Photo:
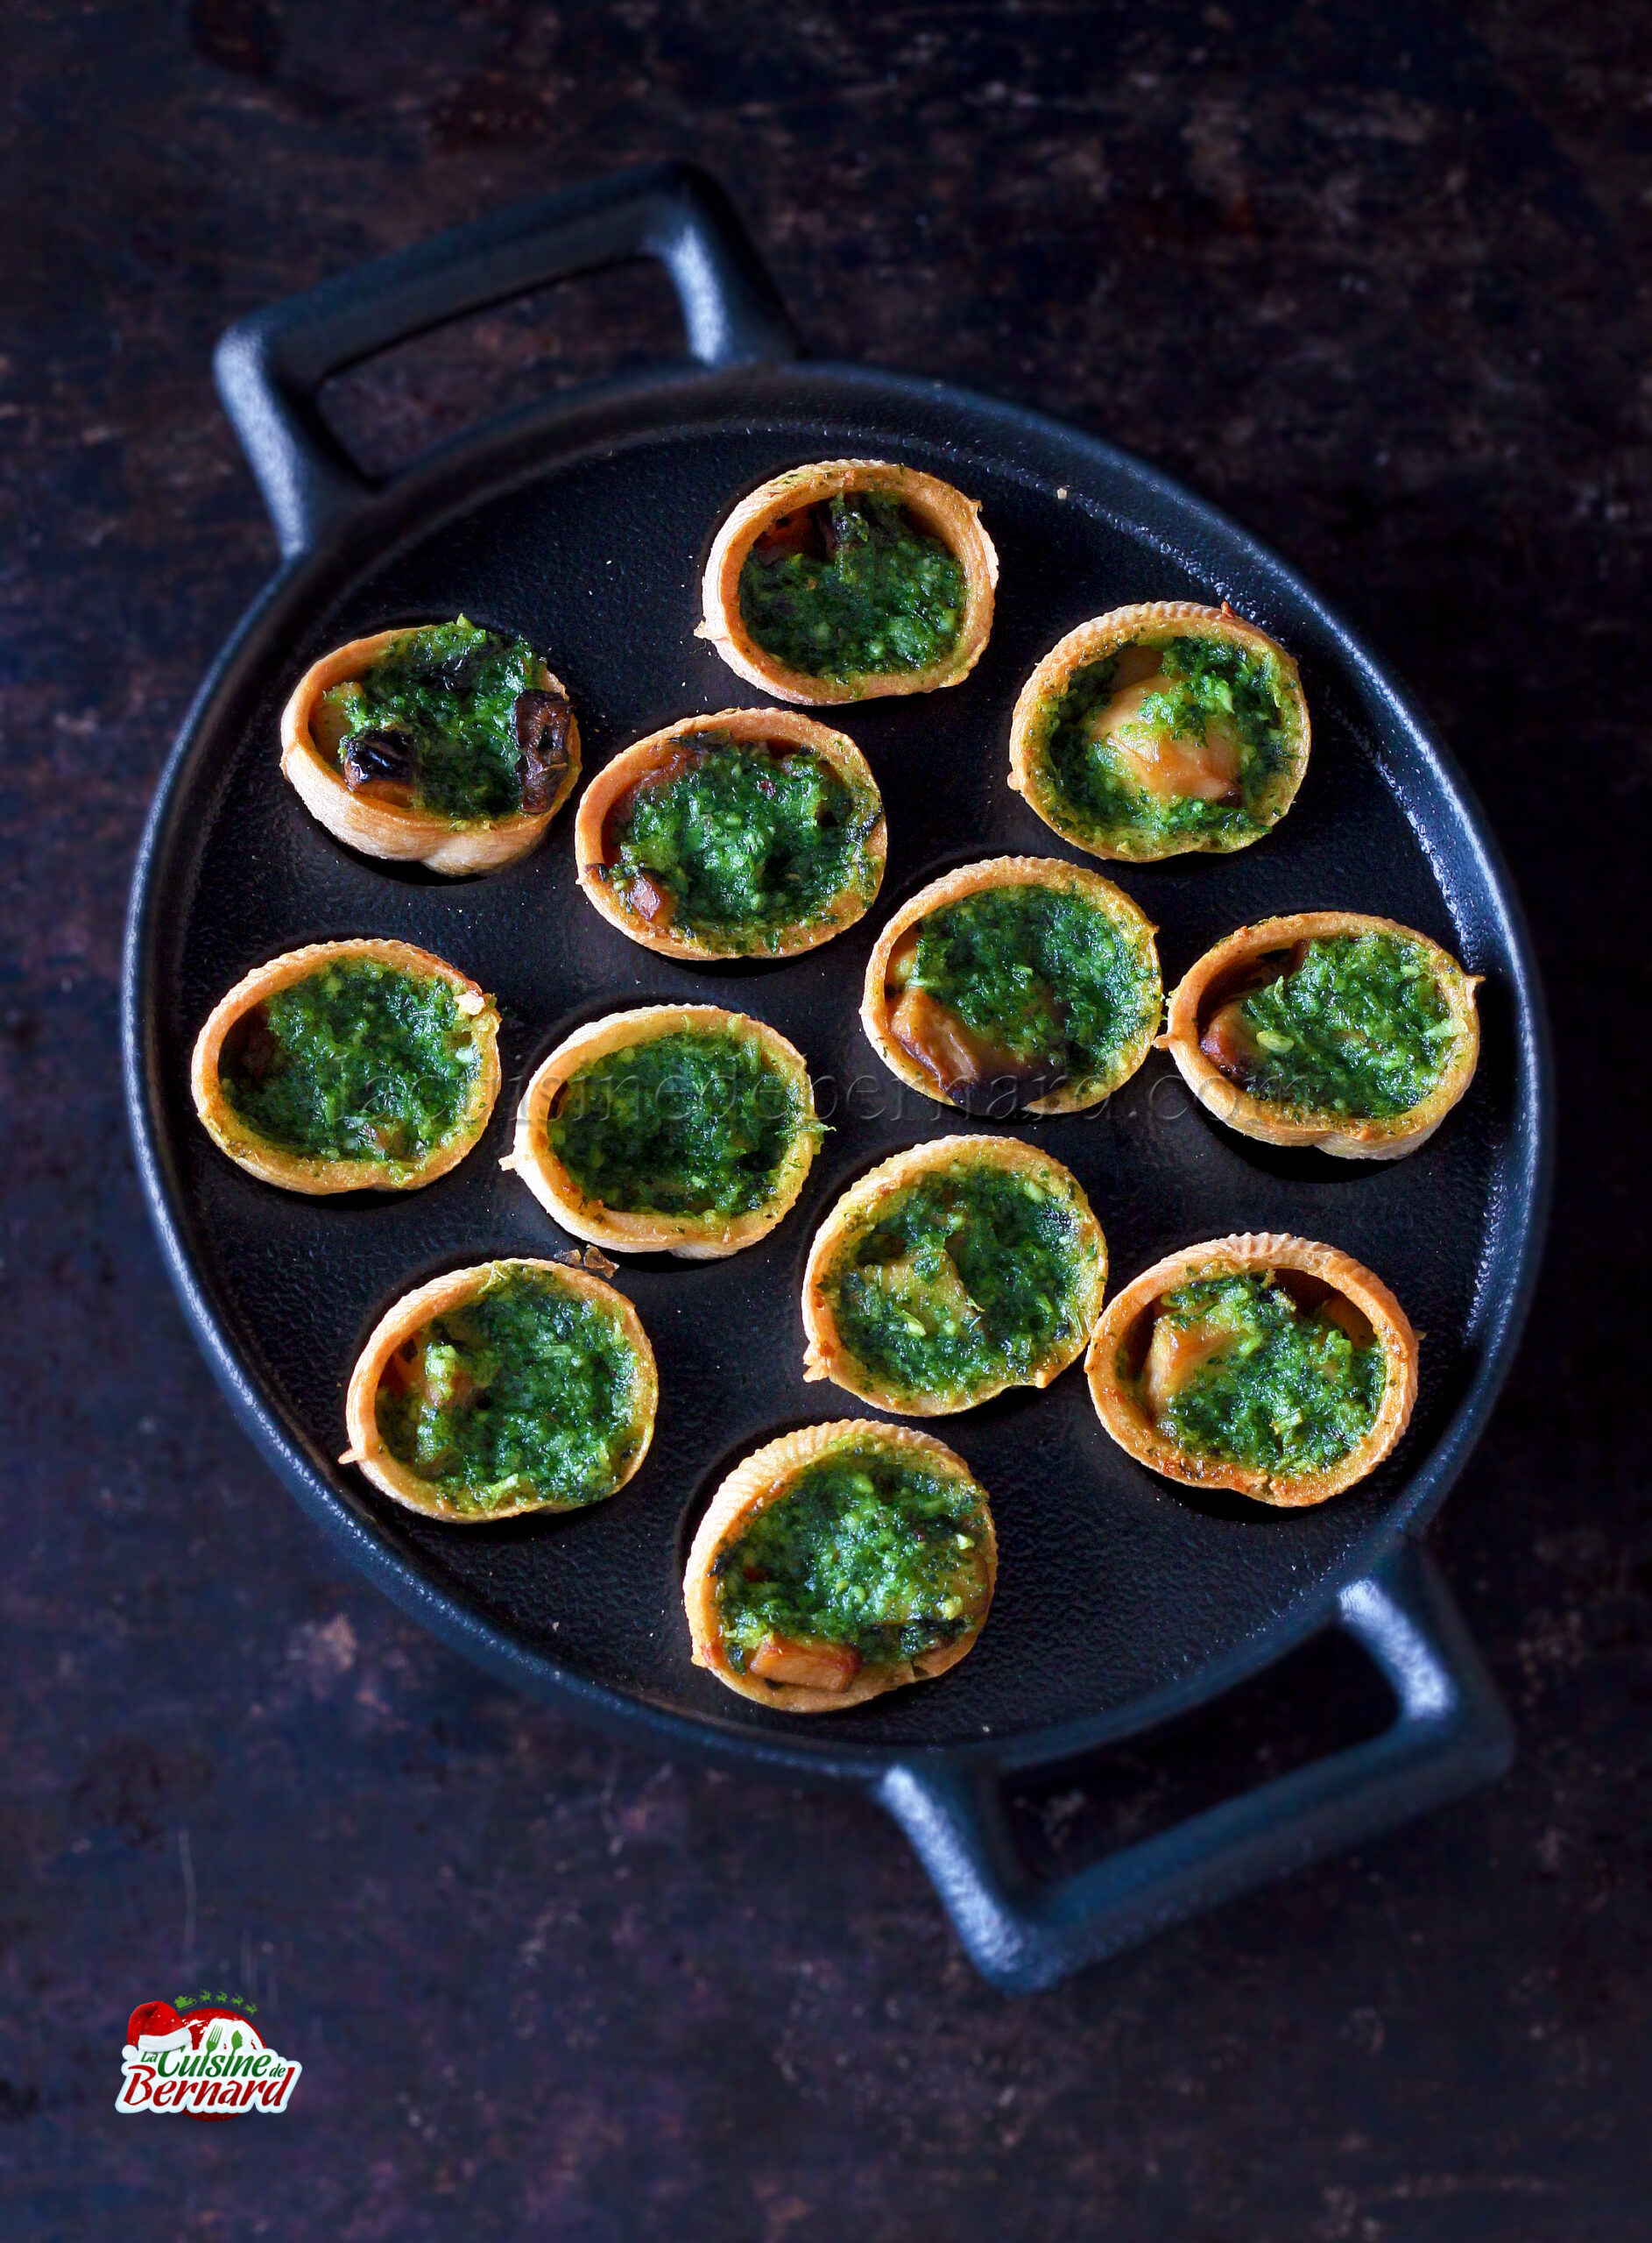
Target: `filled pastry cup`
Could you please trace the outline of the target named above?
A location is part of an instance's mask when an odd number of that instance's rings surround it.
[[[1163,1044],[1200,1105],[1232,1129],[1252,1139],[1280,1147],[1310,1147],[1343,1158],[1387,1160],[1414,1151],[1431,1136],[1467,1090],[1478,1064],[1480,1038],[1475,993],[1480,982],[1430,938],[1389,918],[1330,909],[1283,915],[1240,929],[1196,960],[1170,997]],[[1295,1007],[1281,1001],[1288,984],[1303,989]],[[1306,965],[1312,969],[1312,984],[1292,983]]]
[[[1011,1387],[1045,1388],[1079,1357],[1101,1307],[1107,1270],[1107,1243],[1080,1184],[1063,1164],[1028,1143],[999,1136],[954,1136],[909,1149],[878,1164],[842,1194],[811,1244],[802,1289],[806,1380],[827,1379],[873,1406],[907,1416],[949,1415],[977,1405]]]
[[[1265,1504],[1288,1509],[1317,1504],[1362,1481],[1391,1453],[1407,1428],[1417,1397],[1419,1338],[1389,1287],[1343,1249],[1286,1235],[1244,1234],[1188,1247],[1157,1262],[1112,1298],[1094,1330],[1085,1369],[1101,1424],[1117,1443],[1149,1468],[1190,1487],[1232,1489]],[[1288,1410],[1271,1397],[1270,1379],[1284,1390]]]
[[[1154,927],[1129,896],[1098,873],[1057,860],[1007,856],[964,867],[931,881],[893,914],[868,960],[861,1008],[861,1023],[881,1059],[902,1082],[938,1103],[1002,1120],[1016,1110],[1042,1116],[1084,1110],[1102,1103],[1137,1072],[1152,1045],[1163,1006]],[[981,950],[992,936],[988,929],[970,945],[966,917],[952,907],[996,893],[1012,899],[1030,892],[1070,901],[1105,921],[1133,960],[1132,1002],[1105,1025],[1103,1049],[1085,1052],[1085,1063],[1070,1066],[1071,1002],[1083,959],[1055,960],[1048,985],[1034,982],[1061,1049],[1025,1037],[1022,1051],[999,1040],[1017,1031],[989,1019],[989,1006],[974,1029],[954,1004],[914,981],[918,945],[925,923],[965,934],[957,948]],[[1010,962],[1023,992],[1030,944],[1052,933],[1009,930]],[[969,1005],[968,973],[959,968],[958,1003]]]
[[[374,776],[357,771],[358,784],[349,783],[340,745],[348,737],[338,711],[325,697],[335,689],[359,681],[387,655],[423,633],[447,626],[421,625],[387,630],[348,641],[313,663],[295,686],[280,718],[281,769],[313,817],[346,846],[377,859],[417,864],[448,876],[473,875],[495,871],[531,853],[577,783],[580,769],[579,731],[564,687],[541,660],[534,672],[533,715],[518,714],[516,730],[522,749],[518,787],[532,792],[534,804],[484,816],[461,816],[419,804],[405,775]],[[541,714],[547,710],[555,717],[554,746],[546,740]]]
[[[504,1160],[564,1229],[599,1248],[630,1253],[660,1249],[693,1261],[726,1257],[758,1242],[785,1219],[801,1191],[820,1138],[804,1057],[778,1030],[752,1016],[710,1005],[659,1005],[614,1013],[582,1028],[560,1044],[537,1068],[519,1102],[513,1151]],[[727,1183],[698,1197],[715,1203],[695,1206],[695,1188],[674,1185],[672,1171],[693,1160],[702,1188],[705,1139],[686,1137],[715,1107],[731,1119]],[[731,1146],[737,1107],[743,1136],[760,1132],[758,1163],[748,1166]],[[605,1172],[629,1159],[642,1170],[627,1183],[622,1165],[608,1183]]]
[[[864,1419],[813,1425],[771,1441],[745,1459],[721,1483],[695,1534],[685,1572],[684,1596],[695,1664],[751,1702],[790,1714],[838,1712],[910,1683],[938,1678],[969,1653],[985,1624],[997,1578],[997,1545],[988,1498],[961,1458],[929,1433]],[[896,1560],[903,1578],[893,1582],[881,1567],[868,1604],[852,1576],[828,1592],[803,1581],[812,1546],[844,1550],[844,1571],[851,1576],[868,1527],[886,1525],[906,1545]]]
[[[896,463],[851,458],[808,463],[772,478],[740,501],[717,531],[702,581],[703,619],[697,631],[738,675],[781,700],[815,706],[928,691],[959,683],[978,662],[991,633],[998,567],[996,549],[978,519],[979,505],[940,478]],[[859,513],[886,504],[900,509],[914,539],[942,547],[957,566],[942,587],[912,579],[913,618],[884,625],[876,605],[865,606],[862,621],[834,629],[823,605],[812,635],[759,613],[752,602],[767,603],[770,594],[754,577],[742,581],[748,564],[780,567],[794,550],[837,577],[830,511],[833,500],[865,502]],[[907,644],[912,660],[894,655],[895,640]],[[807,600],[826,576],[808,579]],[[942,613],[954,619],[950,627],[937,626]],[[922,569],[921,558],[901,566]]]
[[[1259,840],[1289,810],[1307,768],[1311,728],[1295,661],[1278,642],[1232,611],[1184,602],[1151,602],[1123,607],[1082,624],[1058,641],[1023,684],[1012,718],[1010,784],[1052,831],[1106,860],[1148,861],[1190,852],[1232,852]]]
[[[817,947],[860,920],[878,895],[886,859],[887,834],[879,792],[867,761],[849,737],[793,710],[730,710],[681,720],[625,748],[596,775],[581,803],[574,832],[579,886],[597,911],[631,941],[662,955],[702,961],[753,956],[784,959]],[[833,837],[822,835],[814,849],[824,891],[796,916],[786,916],[784,902],[751,890],[752,910],[730,916],[696,908],[706,867],[692,862],[625,869],[625,822],[646,797],[663,800],[669,790],[694,786],[714,761],[729,766],[721,775],[738,817],[740,789],[766,787],[775,798],[775,817],[789,816],[801,850],[812,840],[803,819],[811,791],[806,775],[795,805],[785,801],[786,775],[767,776],[760,763],[769,761],[801,768],[810,761],[830,777],[843,820]]]
[[[345,1416],[351,1446],[340,1459],[397,1502],[425,1515],[458,1525],[489,1524],[526,1513],[581,1509],[619,1491],[639,1469],[652,1440],[660,1387],[653,1348],[631,1301],[596,1275],[543,1259],[518,1256],[460,1269],[413,1289],[388,1309],[364,1345],[348,1384]],[[567,1402],[560,1413],[554,1405],[558,1380]]]
[[[394,939],[352,938],[306,945],[266,962],[248,973],[218,1001],[198,1033],[191,1061],[191,1093],[200,1122],[226,1157],[265,1183],[317,1197],[366,1189],[414,1190],[432,1183],[462,1160],[484,1132],[500,1088],[499,1018],[492,998],[472,979],[430,952]],[[328,1008],[343,1020],[371,1018],[385,976],[413,980],[431,994],[424,1055],[402,1044],[399,1080],[388,1085],[384,1066],[372,1087],[378,1107],[345,1107],[331,1135],[304,1136],[268,1119],[279,1107],[265,1094],[273,1077],[296,1065],[307,1066],[314,1093],[342,1094],[349,1086],[328,1082],[326,1050],[312,1060],[287,1058],[272,1031],[272,1003],[293,992],[321,994],[334,967],[345,968],[343,994]],[[385,1108],[385,1092],[393,1086],[415,1104],[427,1084],[447,1122],[427,1140],[416,1134],[407,1142],[406,1115]],[[375,1154],[340,1150],[339,1138],[371,1138],[376,1132],[382,1143]],[[400,1040],[409,1033],[406,1022],[383,1019],[380,1032]],[[294,1101],[297,1116],[317,1103],[314,1096]],[[316,1040],[328,1033],[324,1019],[310,1031]],[[351,985],[361,993],[352,1007]]]

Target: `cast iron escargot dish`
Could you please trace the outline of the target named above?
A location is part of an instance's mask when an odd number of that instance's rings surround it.
[[[754,955],[779,959],[814,949],[856,923],[873,902],[883,876],[888,839],[879,790],[863,754],[847,736],[793,710],[730,710],[680,721],[628,747],[604,767],[588,788],[576,817],[575,839],[579,886],[596,909],[629,939],[653,952],[688,960],[710,961]]]
[[[1124,1449],[1153,1469],[1190,1486],[1232,1489],[1265,1504],[1290,1508],[1317,1504],[1363,1480],[1395,1447],[1409,1420],[1417,1394],[1419,1340],[1399,1303],[1383,1282],[1342,1249],[1288,1235],[1247,1234],[1185,1248],[1154,1264],[1112,1298],[1095,1329],[1086,1363],[1091,1396],[1104,1427]]]
[[[808,1426],[766,1444],[738,1466],[718,1487],[693,1539],[683,1585],[695,1662],[739,1695],[783,1712],[832,1712],[948,1671],[971,1651],[985,1621],[996,1582],[997,1544],[987,1497],[962,1459],[934,1436],[907,1427],[848,1419]]]
[[[1098,1105],[1137,1072],[1151,1047],[1163,1004],[1154,925],[1123,891],[1096,872],[1057,860],[1007,857],[962,867],[930,882],[895,913],[879,938],[867,966],[861,1008],[862,1025],[878,1054],[900,1079],[932,1100],[999,1118],[1020,1107],[1037,1115],[1077,1112]]]
[[[199,1120],[227,1157],[265,1183],[314,1196],[374,1188],[408,1191],[429,1185],[463,1160],[487,1125],[499,1090],[498,1015],[492,999],[470,978],[428,951],[396,940],[361,938],[305,945],[253,969],[219,1000],[197,1035],[191,1060],[191,1091]]]
[[[614,1013],[578,1030],[551,1052],[532,1077],[519,1107],[513,1150],[505,1160],[560,1225],[597,1247],[625,1252],[662,1249],[693,1261],[725,1257],[757,1242],[781,1222],[799,1196],[820,1142],[812,1088],[804,1058],[780,1032],[759,1019],[714,1006],[660,1005]]]
[[[399,1504],[450,1524],[477,1525],[533,1511],[569,1511],[604,1500],[625,1486],[640,1467],[652,1438],[660,1388],[653,1350],[634,1308],[623,1294],[589,1270],[525,1256],[460,1269],[413,1289],[386,1312],[363,1349],[349,1383],[345,1416],[352,1447],[342,1457]]]
[[[1310,1146],[1338,1157],[1388,1160],[1413,1151],[1430,1137],[1466,1092],[1479,1060],[1480,1037],[1475,992],[1479,984],[1439,944],[1390,918],[1330,909],[1280,916],[1238,930],[1212,947],[1190,967],[1170,998],[1163,1044],[1199,1103],[1233,1130],[1274,1146]]]
[[[1278,642],[1231,610],[1172,600],[1115,609],[1069,632],[1041,662],[1020,690],[1012,718],[1010,784],[1052,830],[1099,858],[1145,861],[1190,852],[1232,852],[1260,839],[1288,810],[1307,768],[1311,729],[1295,662]]]
[[[811,463],[774,477],[750,493],[726,518],[714,541],[702,579],[702,635],[737,674],[782,700],[805,704],[843,704],[883,696],[921,693],[959,683],[980,658],[992,628],[999,559],[974,502],[945,481],[912,467],[880,460],[851,459]]]
[[[351,640],[311,665],[284,708],[280,727],[282,770],[314,817],[338,839],[371,857],[420,864],[449,876],[495,871],[532,851],[574,788],[580,772],[580,732],[565,690],[547,666],[523,640],[475,626],[462,615],[452,623],[408,626]]]

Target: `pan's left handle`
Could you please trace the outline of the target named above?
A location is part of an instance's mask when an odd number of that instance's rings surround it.
[[[1394,1721],[1380,1734],[1280,1777],[1055,1882],[1038,1882],[1018,1855],[994,1767],[912,1758],[890,1770],[877,1792],[915,1848],[978,1970],[1006,1992],[1028,1993],[1138,1942],[1167,1926],[1493,1780],[1508,1766],[1514,1745],[1509,1719],[1442,1577],[1422,1547],[1407,1541],[1393,1558],[1343,1592],[1335,1623],[1361,1645],[1382,1673],[1396,1700]]]
[[[327,525],[359,505],[373,487],[328,429],[316,399],[329,375],[436,326],[551,283],[644,257],[662,264],[676,290],[690,358],[707,367],[794,357],[801,346],[778,293],[722,187],[699,167],[667,162],[631,170],[582,188],[526,202],[337,277],[237,322],[222,337],[214,359],[218,391],[259,485],[286,557],[307,549]]]

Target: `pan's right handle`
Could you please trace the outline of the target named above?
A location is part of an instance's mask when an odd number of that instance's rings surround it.
[[[219,393],[252,469],[286,557],[308,548],[326,525],[357,507],[373,488],[331,433],[317,405],[318,390],[331,374],[429,329],[551,283],[642,257],[664,265],[678,297],[690,357],[706,367],[794,357],[800,343],[779,295],[722,187],[696,166],[667,163],[636,168],[591,185],[526,202],[328,280],[240,320],[222,336],[214,360]]]
[[[1034,1992],[1237,1893],[1288,1872],[1495,1778],[1509,1765],[1514,1746],[1508,1716],[1440,1574],[1421,1547],[1408,1541],[1387,1563],[1343,1592],[1337,1620],[1381,1670],[1398,1702],[1394,1722],[1378,1736],[1273,1780],[1058,1882],[1037,1882],[1019,1856],[992,1768],[908,1760],[883,1779],[879,1795],[913,1843],[978,1970],[1008,1992]]]

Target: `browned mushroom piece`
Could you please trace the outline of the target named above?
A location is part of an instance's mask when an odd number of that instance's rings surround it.
[[[512,711],[519,753],[523,811],[532,814],[551,814],[566,785],[574,753],[575,730],[572,709],[565,695],[559,690],[532,689],[519,694]]]

